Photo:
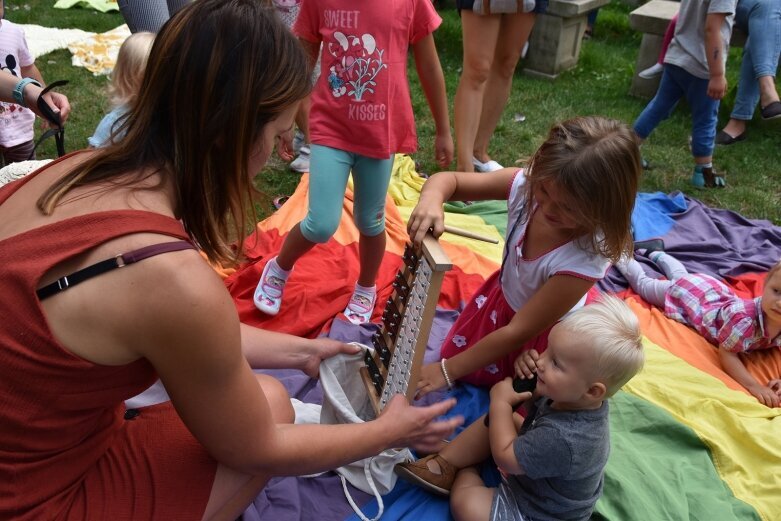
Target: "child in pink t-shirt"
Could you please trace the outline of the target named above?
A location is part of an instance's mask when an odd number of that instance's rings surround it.
[[[34,128],[35,114],[29,109],[13,103],[0,102],[0,153],[5,164],[34,159]],[[5,19],[0,19],[0,66],[1,73],[9,73],[20,79],[27,77],[34,79],[44,86],[43,78],[34,63],[34,59],[28,48],[23,30],[17,25]],[[4,7],[0,4],[0,18],[4,15]]]
[[[352,170],[355,188],[355,223],[360,233],[361,268],[357,283],[345,311],[346,316],[354,325],[370,321],[376,299],[375,279],[385,250],[385,200],[395,152],[410,153],[417,148],[417,140],[407,78],[407,52],[412,48],[419,77],[436,125],[435,155],[440,166],[445,167],[452,161],[453,151],[444,79],[432,33],[442,23],[430,0],[375,0],[356,3],[343,0],[303,0],[294,31],[315,60],[322,41],[321,75],[313,90],[310,120],[311,152],[309,206],[306,218],[290,231],[279,254],[266,264],[254,295],[255,306],[265,313],[273,315],[279,312],[285,283],[296,261],[316,244],[326,242],[335,232],[339,224],[348,177]],[[282,155],[288,155],[287,143],[283,143]]]

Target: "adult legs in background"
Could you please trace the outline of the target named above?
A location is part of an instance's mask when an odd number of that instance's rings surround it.
[[[484,164],[491,160],[488,150],[490,140],[503,113],[509,97],[514,73],[525,43],[527,42],[535,21],[536,14],[532,12],[501,16],[499,30],[493,55],[493,59],[483,96],[481,113],[472,151],[474,157]],[[460,139],[456,130],[456,140]]]
[[[720,135],[717,141],[721,144],[732,144],[735,137],[742,137],[746,129],[747,122],[752,119],[757,103],[764,109],[779,101],[779,95],[775,86],[775,76],[781,54],[781,3],[777,0],[740,0],[736,10],[736,24],[749,34],[743,53],[736,100],[728,123],[722,131],[728,135]]]
[[[171,16],[185,5],[192,0],[119,0],[118,5],[121,13],[129,28],[132,33],[143,31],[157,33],[162,26]]]
[[[463,68],[454,100],[454,121],[456,145],[456,170],[472,172],[474,168],[472,161],[477,133],[481,118],[484,95],[492,67],[502,19],[502,15],[490,15],[482,16],[468,10],[461,10],[463,42]]]

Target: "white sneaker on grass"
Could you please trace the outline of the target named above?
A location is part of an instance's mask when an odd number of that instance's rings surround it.
[[[299,150],[299,154],[290,164],[290,169],[297,172],[302,173],[309,172],[310,168],[310,155],[311,153],[309,145],[305,145],[307,144],[301,146]]]
[[[500,164],[494,160],[490,160],[484,163],[477,159],[478,158],[472,157],[472,163],[475,169],[475,171],[483,173],[496,171],[505,168]]]
[[[645,79],[652,79],[659,75],[663,73],[663,65],[657,62],[650,67],[638,73],[638,77]]]

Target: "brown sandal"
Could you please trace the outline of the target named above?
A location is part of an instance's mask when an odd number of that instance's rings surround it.
[[[398,475],[405,480],[419,486],[427,491],[438,495],[449,496],[458,469],[436,453],[425,457],[414,462],[403,463],[396,466],[395,470]],[[433,459],[439,466],[441,473],[434,473],[428,466],[428,462]]]

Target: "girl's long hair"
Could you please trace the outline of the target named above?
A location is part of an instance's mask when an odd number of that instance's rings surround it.
[[[528,222],[533,209],[535,189],[542,183],[555,183],[569,203],[567,211],[580,225],[582,247],[616,262],[624,252],[631,250],[632,241],[630,220],[642,171],[638,139],[633,130],[622,122],[600,117],[579,117],[562,122],[552,127],[547,138],[531,159],[527,172],[527,181],[523,188],[526,192],[525,202],[519,217],[519,222]]]
[[[124,133],[124,138],[102,149],[51,186],[38,201],[39,208],[48,215],[68,192],[78,187],[95,186],[99,189],[111,189],[112,185],[132,186],[157,173],[162,177],[157,189],[167,182],[175,189],[175,216],[182,221],[187,232],[212,262],[233,262],[241,254],[247,219],[252,211],[249,201],[253,190],[247,161],[267,124],[309,93],[309,61],[295,37],[278,19],[273,9],[256,0],[199,0],[186,6],[164,25],[153,44],[141,88],[118,132]],[[239,248],[231,248],[230,236],[240,239]]]

